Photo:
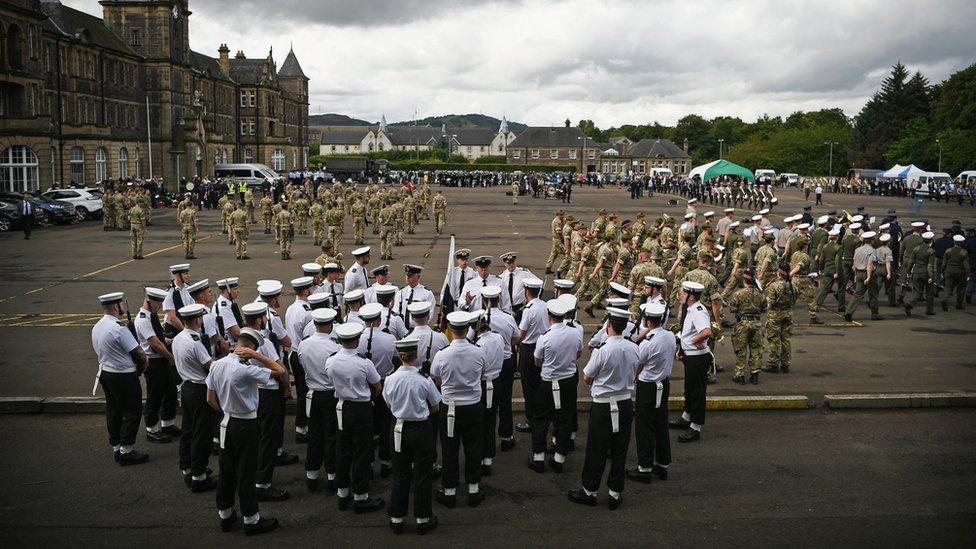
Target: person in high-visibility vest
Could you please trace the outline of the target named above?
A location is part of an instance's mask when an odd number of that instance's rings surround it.
[[[241,202],[243,205],[245,198],[245,194],[247,190],[247,183],[243,180],[238,183],[238,194]]]

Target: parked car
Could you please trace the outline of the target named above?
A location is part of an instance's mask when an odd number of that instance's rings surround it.
[[[67,189],[54,189],[44,192],[41,196],[60,201],[68,202],[74,205],[78,221],[101,216],[103,207],[102,198],[102,191],[95,188],[69,188]]]
[[[74,205],[68,202],[62,202],[46,197],[40,196],[32,196],[31,200],[35,207],[35,219],[40,223],[70,223],[76,219],[76,213]],[[22,198],[18,193],[8,192],[0,192],[0,200],[7,202],[12,202],[19,205]]]
[[[260,187],[265,190],[271,186],[269,185],[279,177],[275,171],[263,164],[240,163],[242,164],[216,164],[214,170],[215,177],[219,179],[229,178],[234,182],[245,181],[249,187]]]
[[[5,232],[20,226],[21,220],[21,215],[18,208],[19,202],[13,203],[4,201],[0,201],[0,232]]]

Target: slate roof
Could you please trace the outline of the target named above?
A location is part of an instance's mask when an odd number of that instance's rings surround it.
[[[221,71],[218,59],[190,50],[190,62],[194,69],[214,78],[228,82],[234,82]]]
[[[581,148],[583,132],[577,127],[557,126],[559,127],[529,127],[513,140],[509,148],[533,147],[544,148]]]
[[[44,1],[40,3],[42,11],[50,18],[45,22],[53,32],[71,37],[80,32],[84,32],[91,43],[97,46],[135,57],[141,57],[117,34],[111,29],[105,25],[102,19],[75,9],[65,6],[58,1]]]
[[[658,139],[646,138],[632,145],[626,154],[632,157],[655,158],[690,158],[690,155],[671,141],[667,139]]]
[[[304,73],[292,49],[290,50],[281,67],[278,72],[278,77],[299,77],[309,79]]]
[[[492,141],[497,133],[487,128],[469,128],[463,129],[450,130],[452,134],[457,136],[455,141],[460,145],[490,145]]]
[[[267,61],[265,58],[255,59],[238,59],[233,57],[229,59],[230,67],[230,75],[233,80],[240,84],[247,85],[256,85],[261,83],[262,74]]]
[[[322,132],[321,144],[332,145],[356,145],[360,144],[367,134],[372,128],[367,126],[363,126],[357,129],[332,129],[325,127],[320,127]]]
[[[442,135],[441,128],[426,126],[388,126],[385,134],[393,145],[418,145],[416,144],[426,145],[432,140],[439,143]]]

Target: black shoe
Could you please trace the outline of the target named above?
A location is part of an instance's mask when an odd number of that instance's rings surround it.
[[[307,433],[300,433],[296,431],[295,436],[295,443],[298,444],[303,444],[307,443],[308,435]]]
[[[503,452],[507,452],[514,448],[516,443],[514,438],[509,439],[502,439],[500,443],[500,450]]]
[[[193,493],[200,493],[216,489],[218,482],[217,477],[209,476],[202,480],[191,480],[190,488]]]
[[[568,498],[571,502],[591,506],[596,506],[597,500],[595,495],[587,495],[581,487],[577,489],[574,489],[568,492]]]
[[[432,514],[428,518],[428,522],[424,523],[417,524],[417,535],[424,535],[433,530],[438,526],[438,519],[436,515]]]
[[[445,495],[443,488],[438,488],[434,494],[434,499],[439,503],[444,506],[452,509],[456,508],[457,502],[456,495]]]
[[[147,431],[146,436],[147,441],[151,443],[168,443],[172,442],[172,437],[160,431],[155,432]]]
[[[314,492],[318,491],[318,478],[314,479],[306,478],[306,485],[309,492]]]
[[[139,452],[134,450],[127,453],[120,453],[118,463],[120,466],[135,465],[144,463],[149,460],[148,454]]]
[[[400,536],[403,532],[404,524],[401,522],[396,523],[391,521],[389,524],[391,530],[394,534]]]
[[[743,375],[737,375],[733,377],[733,382],[742,385],[746,384],[745,376]]]
[[[670,421],[669,424],[669,428],[672,429],[681,430],[690,428],[690,422],[680,418],[678,420]]]
[[[532,430],[530,425],[526,422],[522,422],[515,425],[515,429],[519,432],[528,433]]]
[[[652,473],[657,476],[659,480],[666,481],[668,477],[668,469],[664,467],[655,464],[652,468]]]
[[[616,498],[612,496],[608,496],[608,500],[607,501],[609,510],[616,510],[620,506],[622,502],[622,498]]]
[[[244,531],[247,536],[256,535],[267,533],[277,529],[279,523],[276,518],[271,518],[261,517],[256,524],[244,524]]]
[[[174,425],[163,427],[159,430],[163,433],[168,435],[173,438],[181,436],[182,432],[178,426]]]
[[[274,465],[277,467],[291,465],[299,462],[299,458],[297,455],[293,454],[284,451],[275,457],[275,461]]]
[[[238,522],[237,512],[233,510],[229,517],[220,519],[220,528],[222,532],[228,532],[233,529]]]
[[[120,458],[120,450],[114,450],[114,460],[117,464],[119,462]]]
[[[652,482],[653,476],[651,472],[647,472],[641,471],[636,467],[631,468],[627,468],[625,473],[627,478],[642,483],[649,484]]]
[[[535,460],[530,456],[527,462],[528,468],[540,474],[543,474],[545,470],[545,462],[542,460]]]
[[[484,477],[491,476],[493,471],[492,470],[492,466],[487,464],[481,464],[481,476]]]
[[[677,438],[678,442],[686,443],[696,441],[700,439],[700,431],[690,428],[681,434]]]
[[[352,499],[352,496],[347,496],[345,497],[337,497],[338,509],[341,511],[346,511],[349,507],[350,503]]]
[[[467,502],[469,507],[473,508],[478,506],[485,498],[485,492],[481,490],[477,491],[479,492],[471,493],[469,492],[467,496]]]
[[[289,493],[285,490],[273,486],[265,488],[257,488],[255,490],[258,501],[284,501],[290,498]]]
[[[780,372],[784,374],[789,373],[790,366],[785,364],[780,367]]]
[[[364,500],[357,500],[353,502],[353,509],[354,513],[359,514],[373,512],[382,509],[385,505],[385,501],[381,498],[368,498]]]
[[[852,322],[852,315],[848,314],[844,314],[844,320],[847,322]]]
[[[393,469],[391,465],[385,464],[381,464],[380,469],[380,478],[387,478],[392,475]]]
[[[756,385],[759,383],[759,372],[755,372],[750,374],[749,381],[751,384]]]
[[[762,366],[761,370],[768,373],[778,374],[780,371],[780,366],[768,365],[763,367]]]
[[[547,463],[550,468],[554,473],[561,474],[563,471],[563,463],[558,463],[560,462],[555,461],[554,457],[550,457],[547,461]]]

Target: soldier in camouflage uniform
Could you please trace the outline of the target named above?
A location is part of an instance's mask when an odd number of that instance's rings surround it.
[[[645,291],[645,277],[650,276],[663,279],[665,274],[662,268],[650,259],[650,251],[641,249],[638,253],[638,263],[631,269],[629,277],[625,284],[631,290],[632,294],[631,310],[632,314],[637,314],[639,307],[643,303],[646,296]]]
[[[618,249],[617,258],[610,280],[626,285],[629,279],[631,271],[636,261],[632,236],[628,231],[621,232],[621,241],[617,248]]]
[[[372,226],[371,230],[372,234],[379,234],[380,230],[379,215],[382,208],[382,202],[378,192],[369,193],[369,198],[367,204],[369,222]]]
[[[393,260],[393,251],[395,224],[395,218],[396,212],[392,205],[383,208],[380,213],[380,218],[381,232],[380,236],[381,240],[381,260]]]
[[[597,216],[590,226],[591,233],[598,239],[602,239],[607,222],[607,217],[608,213],[606,209],[601,209]]]
[[[796,301],[796,294],[790,282],[789,275],[790,268],[788,264],[784,263],[777,268],[777,279],[766,286],[763,293],[767,304],[767,316],[765,325],[766,349],[769,359],[768,365],[761,370],[771,373],[788,373],[791,363],[791,340],[793,329],[793,316],[792,309]]]
[[[551,249],[546,264],[546,274],[553,274],[552,268],[555,261],[558,256],[563,253],[564,244],[563,243],[562,231],[564,223],[564,211],[560,208],[556,213],[550,224],[551,244]]]
[[[732,335],[732,343],[736,358],[733,381],[740,384],[746,384],[745,376],[748,368],[749,374],[749,381],[753,384],[758,384],[762,361],[763,348],[761,315],[766,308],[766,300],[763,294],[754,284],[752,272],[745,267],[736,274],[740,277],[743,287],[733,292],[729,300],[729,306],[736,319]],[[744,249],[744,242],[740,246]]]
[[[910,302],[906,300],[905,307],[906,315],[911,316],[911,311],[918,302],[924,300],[926,304],[926,315],[934,315],[933,283],[936,275],[936,259],[932,245],[934,235],[931,231],[920,234],[921,242],[915,245],[906,264],[906,272],[911,276],[913,297]]]
[[[570,220],[564,224],[562,232],[564,247],[564,258],[556,270],[557,279],[564,275],[571,277],[570,271],[576,264],[574,260],[578,262],[579,252],[582,247],[581,241],[577,236],[577,232],[576,228],[579,226],[575,220]]]
[[[181,228],[181,235],[186,259],[195,259],[194,250],[198,228],[196,217],[196,210],[192,205],[181,210],[179,217],[179,221]]]
[[[309,207],[309,215],[311,219],[312,225],[313,241],[314,245],[320,246],[325,238],[325,215],[326,211],[322,204],[320,199],[316,198]]]
[[[590,272],[590,276],[593,280],[594,288],[594,294],[590,303],[586,306],[584,310],[590,317],[594,316],[593,312],[594,306],[602,308],[602,300],[606,297],[617,255],[612,237],[604,232],[603,239],[603,243],[598,249],[596,253],[596,264]]]
[[[235,210],[231,213],[229,222],[231,229],[233,241],[236,245],[235,251],[237,259],[242,260],[250,259],[247,253],[247,243],[249,235],[248,218],[243,204],[238,204]]]
[[[293,225],[293,231],[303,234],[308,234],[308,230],[309,210],[310,204],[303,194],[298,194],[296,200],[289,206],[289,213],[291,214]]]
[[[419,214],[420,219],[430,219],[430,187],[426,180],[422,184],[420,192],[420,198],[418,206]]]
[[[103,196],[103,231],[115,230],[116,215],[115,213],[116,195],[115,191],[110,188],[107,188]]]
[[[133,204],[131,199],[127,192],[125,193],[119,193],[116,198],[116,224],[117,230],[125,230],[129,229],[129,211],[132,207]]]
[[[135,203],[141,206],[145,213],[147,226],[152,225],[152,203],[150,198],[148,189],[143,188],[138,191],[135,198]]]
[[[340,272],[345,270],[341,262],[343,255],[332,248],[331,241],[325,240],[321,246],[322,253],[315,259],[315,262],[323,266],[329,263],[336,263],[339,267]]]
[[[227,230],[225,231],[228,235],[228,243],[232,246],[235,242],[233,226],[230,221],[232,216],[236,209],[234,202],[229,199],[226,199],[222,207],[221,213],[222,215],[222,224],[225,225]]]
[[[337,202],[331,202],[326,213],[326,222],[328,226],[328,240],[331,242],[334,249],[339,249],[340,245],[344,219],[344,214]]]
[[[636,220],[630,225],[629,229],[637,245],[643,244],[647,231],[644,212],[638,212],[636,216]]]
[[[860,223],[852,223],[840,243],[838,268],[836,273],[837,287],[835,296],[838,302],[838,312],[845,313],[847,302],[847,286],[852,277],[853,262],[854,252],[860,243]]]
[[[723,299],[728,300],[731,296],[741,285],[742,279],[740,275],[748,269],[748,254],[745,239],[735,239],[735,246],[730,253],[730,272],[725,286],[722,292]],[[752,278],[750,274],[750,283],[752,282]]]
[[[143,243],[146,232],[146,216],[145,211],[139,205],[135,205],[129,209],[125,213],[128,217],[130,228],[131,250],[133,259],[143,259]]]
[[[820,266],[820,270],[818,273],[818,280],[820,284],[820,289],[817,296],[816,303],[818,309],[822,307],[827,296],[832,293],[835,286],[839,278],[837,273],[840,266],[840,247],[838,240],[840,232],[839,228],[835,228],[829,231],[827,241],[820,246],[816,253],[815,260]]]
[[[295,231],[294,224],[294,219],[292,214],[286,205],[275,217],[275,221],[280,237],[280,243],[279,241],[281,260],[289,260]]]
[[[776,279],[776,271],[778,262],[777,258],[777,254],[773,245],[775,238],[775,233],[771,229],[763,233],[763,243],[756,252],[754,258],[757,279],[764,288]]]
[[[812,281],[809,276],[813,260],[807,252],[808,241],[806,236],[802,233],[791,239],[790,246],[795,250],[789,258],[791,268],[790,275],[794,289],[807,305],[811,324],[817,325],[825,323],[818,316],[818,307]]]
[[[409,192],[406,197],[403,199],[404,219],[407,234],[415,234],[415,227],[417,223],[416,212],[416,200]]]
[[[598,246],[592,232],[584,229],[583,234],[583,244],[580,254],[579,262],[574,271],[572,279],[578,283],[575,294],[578,300],[582,301],[587,294],[592,281],[589,275],[596,261],[596,253]]]
[[[391,206],[394,212],[394,229],[393,233],[394,239],[394,246],[404,246],[405,219],[404,218],[404,206],[402,201],[398,198]]]
[[[363,245],[365,242],[365,232],[367,219],[365,203],[357,198],[353,203],[351,209],[351,213],[353,221],[354,239],[354,243],[357,245]]]
[[[437,193],[433,200],[433,205],[435,221],[436,234],[442,234],[446,221],[446,214],[447,202],[441,191],[437,191]]]
[[[255,212],[255,207],[253,199],[254,197],[252,189],[249,186],[244,193],[244,200],[249,222],[250,224],[256,223]]]

